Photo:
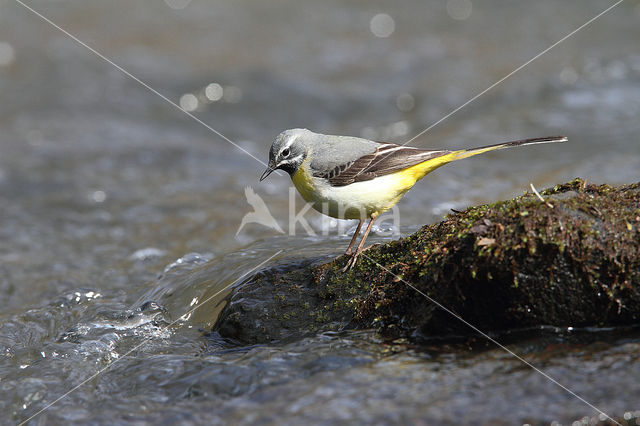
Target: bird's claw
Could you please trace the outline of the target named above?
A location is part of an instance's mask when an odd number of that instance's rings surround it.
[[[360,254],[368,250],[375,245],[375,244],[370,246],[362,248],[358,250],[356,250],[351,256],[349,253],[345,253],[345,257],[350,255],[350,257],[345,265],[340,271],[344,273],[352,269],[355,265]]]
[[[349,258],[347,262],[343,268],[342,267],[341,272],[345,273],[352,269],[355,266],[359,253],[357,252],[352,255]]]

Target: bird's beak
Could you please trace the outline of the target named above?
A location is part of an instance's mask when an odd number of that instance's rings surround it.
[[[275,169],[271,164],[270,164],[260,178],[260,181],[262,181],[272,173]]]

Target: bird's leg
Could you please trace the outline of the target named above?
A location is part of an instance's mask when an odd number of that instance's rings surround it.
[[[362,225],[363,221],[361,218],[356,229],[353,235],[349,245],[345,253],[345,255],[350,255],[354,244],[360,232]]]
[[[344,268],[343,267],[342,272],[345,272],[353,268],[360,253],[362,253],[364,244],[372,227],[373,223],[377,216],[372,214],[368,225],[360,242],[357,247],[356,251],[348,261]]]

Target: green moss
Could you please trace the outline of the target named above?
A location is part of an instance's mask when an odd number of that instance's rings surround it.
[[[591,282],[605,294],[610,304],[619,298],[622,287],[631,285],[630,261],[638,269],[638,239],[629,238],[629,223],[636,219],[629,216],[638,212],[638,184],[618,188],[590,185],[579,179],[542,191],[551,207],[528,193],[510,200],[470,208],[463,212],[447,215],[444,222],[423,227],[420,231],[396,243],[377,247],[367,252],[368,260],[360,262],[347,276],[349,281],[357,286],[371,283],[373,290],[358,303],[356,317],[362,324],[393,324],[397,329],[399,317],[406,322],[408,317],[429,317],[421,306],[414,307],[415,294],[400,290],[397,278],[381,272],[374,261],[393,271],[435,298],[446,296],[452,298],[449,302],[464,311],[470,307],[469,303],[458,300],[461,291],[468,301],[475,293],[468,290],[472,285],[483,290],[482,297],[495,292],[498,298],[507,298],[508,312],[517,312],[524,325],[538,323],[543,317],[548,324],[567,321],[572,314],[555,308],[558,300],[551,287],[560,293],[561,302],[590,313],[583,315],[579,322],[595,315],[612,315],[612,307],[598,305],[600,310],[584,309],[582,296],[597,301],[596,295],[588,292],[581,282]],[[344,264],[340,259],[326,267],[328,276],[340,277],[338,270]],[[498,310],[492,313],[494,323],[504,326],[505,312]],[[478,246],[479,238],[495,239],[495,244]],[[487,312],[472,309],[470,314],[476,318],[486,317]],[[608,273],[603,277],[600,272],[605,264]],[[567,197],[553,198],[564,193]],[[517,297],[509,292],[517,291]],[[421,301],[420,305],[430,305]]]

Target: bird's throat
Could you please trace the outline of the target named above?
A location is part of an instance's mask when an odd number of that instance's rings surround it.
[[[315,190],[313,184],[313,178],[310,173],[306,169],[306,162],[309,161],[305,159],[304,161],[296,171],[291,177],[293,183],[296,188],[305,201],[313,203],[315,201],[314,193],[315,195]]]

